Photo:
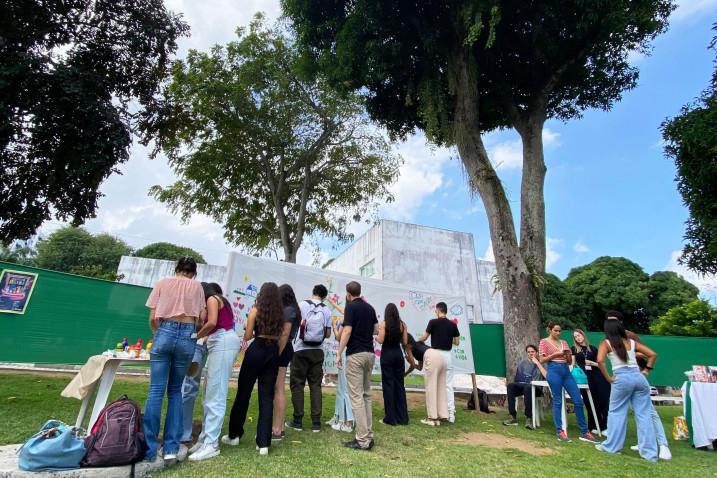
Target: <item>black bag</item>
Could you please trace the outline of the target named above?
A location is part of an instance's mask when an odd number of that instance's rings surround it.
[[[480,411],[484,413],[494,413],[489,409],[487,393],[484,391],[479,389],[478,392],[479,403]],[[467,408],[470,410],[474,410],[476,409],[474,397],[474,393],[471,393],[467,403]]]
[[[129,465],[140,461],[144,458],[147,448],[142,428],[142,419],[141,410],[138,404],[130,400],[125,395],[116,401],[109,404],[103,409],[93,427],[90,434],[85,440],[86,455],[81,463],[81,467],[100,467]]]

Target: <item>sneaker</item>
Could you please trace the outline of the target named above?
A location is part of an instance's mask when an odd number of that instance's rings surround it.
[[[526,418],[525,424],[525,428],[528,429],[533,430],[536,428],[533,426],[532,419],[530,418]]]
[[[177,460],[178,462],[182,462],[186,460],[188,456],[189,452],[188,448],[185,444],[180,444],[179,450],[177,453]]]
[[[561,430],[557,435],[557,437],[558,441],[567,443],[571,443],[573,441],[570,439],[569,438],[564,430]]]
[[[579,438],[579,440],[595,444],[599,444],[600,442],[593,436],[591,432],[587,431],[584,435],[583,433]]]
[[[189,461],[200,461],[218,456],[220,452],[219,448],[209,444],[203,444],[203,446],[197,451],[189,456]]]
[[[200,449],[201,449],[204,444],[203,442],[199,441],[198,442],[194,444],[191,448],[189,448],[188,452],[190,455],[196,452]]]
[[[327,425],[332,427],[337,424],[339,423],[338,416],[334,415],[330,420],[325,423]]]
[[[433,419],[426,418],[426,419],[419,420],[422,424],[430,426],[438,426],[440,425],[440,421],[436,420],[431,420]]]
[[[169,461],[176,460],[177,458],[177,454],[175,453],[165,453],[163,457],[164,461]]]
[[[294,420],[284,423],[287,427],[300,432],[303,431],[302,424],[302,423],[298,421]]]
[[[639,446],[637,445],[632,445],[634,446],[630,446],[630,450],[634,451],[639,452]]]
[[[233,446],[238,446],[240,441],[239,437],[233,438],[233,439],[228,436],[230,435],[223,435],[221,439],[221,442],[228,445]]]
[[[665,445],[660,445],[659,448],[659,452],[658,457],[659,459],[667,461],[671,459],[672,457],[669,447]]]
[[[512,418],[507,419],[502,422],[504,426],[517,426],[518,424],[518,422],[516,418],[510,417]]]
[[[339,431],[346,432],[353,432],[353,425],[341,424],[339,430]]]
[[[274,441],[281,441],[284,437],[283,433],[281,433],[277,434],[272,432],[272,435],[271,440]]]
[[[313,423],[312,424],[312,432],[317,433],[321,431],[321,423],[319,422],[315,422]]]
[[[454,415],[450,415],[448,418],[448,422],[453,424],[454,422],[455,424],[455,417]]]
[[[343,426],[343,424],[338,422],[333,424],[332,423],[331,427],[333,430],[340,431]]]
[[[595,446],[596,450],[600,451],[601,452],[605,452],[605,450],[603,449],[601,444],[596,444]]]
[[[269,454],[269,448],[267,447],[257,447],[258,452],[259,450],[259,455],[260,455],[264,456]]]

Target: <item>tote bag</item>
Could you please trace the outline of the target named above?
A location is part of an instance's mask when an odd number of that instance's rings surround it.
[[[19,469],[27,471],[55,471],[79,468],[80,462],[85,454],[84,440],[79,435],[79,430],[57,420],[50,420],[33,436],[17,451]]]

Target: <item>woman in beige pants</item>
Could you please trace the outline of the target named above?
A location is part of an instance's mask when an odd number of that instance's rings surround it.
[[[406,349],[406,359],[410,365],[405,375],[409,375],[413,369],[424,370],[425,399],[428,418],[421,420],[421,423],[431,426],[440,426],[440,421],[448,419],[448,413],[446,383],[447,364],[442,353],[438,350],[432,349],[423,343],[415,341],[412,335],[408,333],[408,345]]]

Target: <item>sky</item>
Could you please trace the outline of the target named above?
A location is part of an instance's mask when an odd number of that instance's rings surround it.
[[[674,163],[664,157],[659,127],[663,120],[678,113],[681,107],[695,98],[707,85],[712,72],[714,53],[706,49],[713,35],[711,24],[717,20],[717,0],[679,0],[667,33],[655,39],[651,56],[633,55],[631,61],[640,71],[639,84],[609,111],[587,111],[582,118],[566,122],[548,121],[544,132],[545,156],[548,170],[545,186],[548,271],[564,279],[571,268],[586,264],[600,256],[624,256],[639,264],[649,273],[659,270],[675,270],[697,285],[708,296],[717,302],[717,277],[701,277],[678,264],[687,212],[676,189]],[[222,226],[198,214],[186,224],[146,193],[152,185],[169,185],[176,179],[163,157],[150,160],[146,149],[134,143],[130,160],[103,184],[97,217],[84,225],[91,233],[109,232],[136,248],[159,240],[191,247],[201,253],[211,264],[224,264],[231,248],[224,240]],[[477,257],[492,258],[486,213],[480,199],[471,195],[456,151],[433,147],[419,134],[394,147],[405,160],[399,179],[392,187],[396,202],[381,206],[379,217],[473,233]],[[165,0],[168,9],[182,14],[191,27],[192,37],[181,39],[179,57],[184,56],[189,48],[203,50],[235,39],[236,27],[248,24],[255,11],[263,11],[270,20],[280,16],[279,0]],[[515,131],[500,131],[483,137],[515,212],[519,210],[521,166],[521,146]],[[322,258],[336,256],[346,246],[321,239]],[[313,258],[308,246],[300,252],[298,262],[310,265]],[[46,235],[63,224],[51,220],[42,226],[41,235]],[[351,231],[358,236],[371,227],[365,223],[352,224]]]

